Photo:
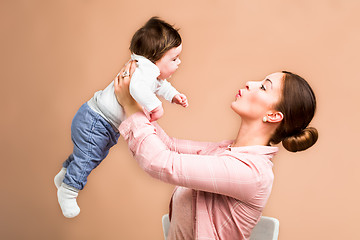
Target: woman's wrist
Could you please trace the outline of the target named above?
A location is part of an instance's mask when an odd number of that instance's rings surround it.
[[[134,104],[128,104],[124,106],[123,107],[125,114],[127,118],[134,114],[138,112],[142,112],[143,111],[141,107],[138,103],[134,102]]]

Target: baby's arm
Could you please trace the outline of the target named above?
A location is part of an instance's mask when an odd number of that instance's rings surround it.
[[[185,95],[184,94],[180,94],[167,80],[161,80],[160,83],[160,85],[156,92],[157,95],[162,97],[168,101],[172,103],[183,104],[183,103],[187,103],[187,99]]]
[[[172,103],[175,103],[180,105],[184,107],[188,107],[188,102],[187,97],[183,94],[178,94],[174,96],[172,100]]]

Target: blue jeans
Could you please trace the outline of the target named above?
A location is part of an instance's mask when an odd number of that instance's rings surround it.
[[[99,165],[108,154],[110,148],[116,144],[120,134],[114,129],[110,123],[105,120],[102,116],[95,112],[85,103],[80,108],[73,119],[71,127],[71,137],[74,144],[73,152],[63,164],[63,167],[68,168],[63,182],[77,189],[82,190],[87,182],[87,178],[91,171]]]

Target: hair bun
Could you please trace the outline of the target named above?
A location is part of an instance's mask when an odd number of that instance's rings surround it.
[[[286,150],[293,152],[301,151],[305,150],[315,144],[318,138],[318,132],[316,128],[311,127],[307,127],[299,133],[295,135],[285,138],[282,142],[283,145]]]

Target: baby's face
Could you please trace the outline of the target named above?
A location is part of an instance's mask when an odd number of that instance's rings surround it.
[[[177,47],[175,47],[166,52],[162,58],[155,62],[160,71],[160,76],[159,74],[158,79],[162,79],[162,80],[170,78],[175,71],[177,70],[178,66],[181,62],[179,56],[182,50],[182,44]]]

